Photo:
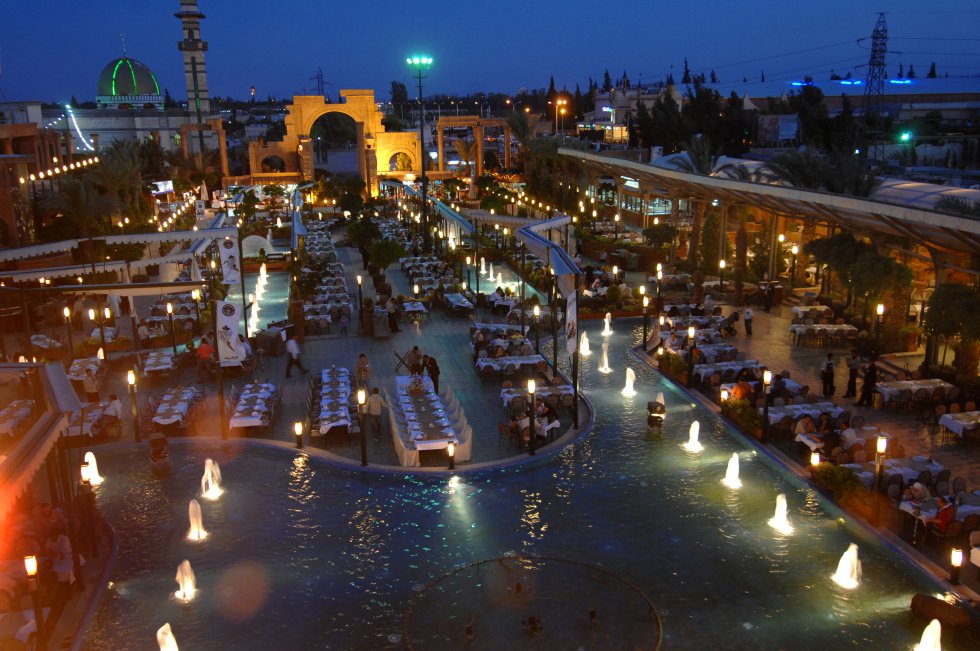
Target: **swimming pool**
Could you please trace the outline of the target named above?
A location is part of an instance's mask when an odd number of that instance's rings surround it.
[[[287,449],[219,442],[172,446],[174,473],[160,480],[151,475],[142,452],[119,450],[98,457],[106,483],[97,489],[99,506],[120,535],[120,554],[107,591],[85,637],[84,649],[152,649],[156,628],[169,621],[181,648],[320,648],[353,649],[402,648],[403,615],[420,597],[418,587],[471,562],[508,555],[534,554],[599,565],[636,586],[654,603],[662,623],[664,648],[800,649],[871,645],[876,648],[911,649],[925,625],[907,613],[913,593],[939,591],[932,579],[833,514],[819,495],[734,436],[722,422],[624,350],[640,337],[635,322],[613,322],[609,376],[597,372],[603,340],[600,322],[584,325],[592,341],[593,356],[582,360],[582,386],[595,404],[594,432],[557,455],[523,467],[445,478],[348,472]],[[464,642],[464,622],[473,625],[473,648],[557,648],[551,635],[580,621],[591,587],[580,572],[560,568],[540,573],[541,589],[569,602],[568,622],[550,616],[541,635],[530,637],[515,614],[510,628],[489,614],[485,590],[504,589],[490,581],[468,583],[443,603],[447,625],[411,637],[415,649],[451,648]],[[208,538],[199,544],[186,541],[188,500],[197,495],[206,457],[220,463],[226,492],[217,502],[201,501]],[[856,591],[843,590],[830,579],[850,542],[859,543],[864,577]],[[197,574],[198,596],[186,605],[174,599],[176,566],[188,558]],[[663,391],[669,409],[663,435],[647,432],[645,403]],[[794,533],[781,535],[768,526],[778,493],[786,494]],[[735,490],[721,484],[732,452],[740,455],[742,488]],[[681,448],[693,419],[699,419],[704,451],[696,455]],[[636,398],[621,397],[626,364],[636,371]],[[944,630],[944,649],[975,648],[976,639],[957,639]]]

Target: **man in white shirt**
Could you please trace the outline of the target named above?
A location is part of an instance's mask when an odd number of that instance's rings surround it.
[[[750,306],[746,306],[743,312],[742,316],[744,323],[746,336],[752,336],[752,324],[753,314],[752,310]]]
[[[291,378],[291,370],[293,366],[297,366],[305,374],[309,373],[309,370],[303,366],[300,360],[300,350],[298,344],[293,336],[290,336],[287,340],[285,348],[286,348],[287,358],[287,365],[285,373],[286,378]]]
[[[102,414],[93,428],[93,435],[98,431],[103,434],[114,435],[120,431],[121,420],[123,411],[123,406],[116,394],[110,394],[109,399],[109,403],[104,409]]]
[[[371,425],[371,428],[375,438],[380,438],[382,431],[381,415],[382,409],[387,407],[388,405],[380,394],[378,387],[374,387],[366,402],[366,412]]]
[[[115,393],[109,396],[109,403],[103,412],[103,416],[107,418],[113,418],[117,420],[121,420],[123,407],[121,402]]]

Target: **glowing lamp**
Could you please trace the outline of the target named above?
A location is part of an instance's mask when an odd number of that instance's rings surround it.
[[[366,404],[366,390],[362,388],[357,390],[357,401],[358,405],[363,406]]]
[[[127,384],[131,387],[136,384],[136,376],[134,370],[129,370],[127,373]]]
[[[536,320],[540,315],[540,306],[538,305],[534,305],[533,310],[533,315]]]
[[[529,394],[533,396],[536,390],[536,383],[534,379],[528,379],[527,384],[527,389]]]
[[[813,451],[810,456],[810,462],[811,466],[818,466],[821,462],[821,457],[819,452]]]
[[[879,317],[883,316],[884,312],[885,312],[885,308],[884,304],[880,303],[876,305],[876,313]]]
[[[769,370],[765,370],[763,374],[763,384],[767,386],[771,384],[772,380],[772,372]]]
[[[38,569],[38,565],[36,557],[32,555],[24,557],[24,565],[27,576],[32,579],[36,577]]]
[[[166,303],[166,311],[168,315],[172,315],[173,313],[173,306],[171,302]]]
[[[876,449],[878,454],[885,454],[887,448],[887,444],[888,440],[886,436],[882,435],[877,436]]]
[[[695,328],[693,325],[688,327],[688,338],[692,340],[695,336]]]
[[[720,393],[720,398],[723,402],[728,400],[729,398],[729,391],[724,389],[722,389]]]

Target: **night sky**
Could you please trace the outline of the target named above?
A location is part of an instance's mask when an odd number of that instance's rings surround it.
[[[854,0],[768,3],[733,0],[616,3],[501,0],[495,3],[468,0],[415,2],[316,0],[201,0],[203,38],[209,42],[207,65],[211,95],[246,97],[253,84],[259,98],[316,92],[311,76],[322,66],[328,94],[335,96],[340,88],[370,88],[388,100],[391,80],[405,81],[414,97],[405,57],[420,51],[436,59],[424,93],[508,92],[546,87],[552,74],[559,88],[601,78],[607,68],[616,79],[625,69],[633,83],[662,80],[671,70],[679,82],[685,55],[693,73],[716,71],[722,84],[743,80],[757,81],[764,69],[767,81],[798,79],[807,73],[825,80],[831,71],[863,77],[870,39],[876,12],[885,5],[889,30],[889,74],[894,75],[901,63],[923,77],[934,60],[943,76],[980,75],[980,3],[976,0],[890,0],[876,3]],[[176,99],[186,99],[180,55],[175,46],[179,39],[178,0],[10,1],[3,4],[4,25],[0,33],[0,101],[94,99],[98,75],[105,64],[122,53],[121,33],[125,33],[127,54],[147,64]]]

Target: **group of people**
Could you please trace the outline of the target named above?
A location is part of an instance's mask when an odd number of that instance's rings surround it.
[[[531,424],[529,417],[526,412],[519,416],[515,414],[511,415],[508,428],[511,435],[517,437],[519,436],[525,446],[529,444],[530,440]],[[535,419],[543,419],[549,424],[557,421],[559,417],[554,407],[548,404],[539,396],[535,397],[534,411],[533,409]],[[535,427],[535,434],[540,438],[545,438],[546,430],[539,431]]]
[[[846,361],[848,372],[848,383],[844,398],[857,398],[857,381],[863,368],[863,382],[859,399],[854,403],[858,406],[871,406],[878,378],[878,369],[875,356],[865,363],[856,350],[852,350],[851,355]],[[835,381],[835,362],[834,353],[829,352],[820,366],[820,374],[822,385],[822,395],[827,398],[832,398],[836,390]]]
[[[439,365],[435,357],[427,354],[422,354],[417,344],[408,353],[405,360],[408,366],[411,375],[428,375],[432,382],[435,392],[439,394],[439,379],[441,372]]]

